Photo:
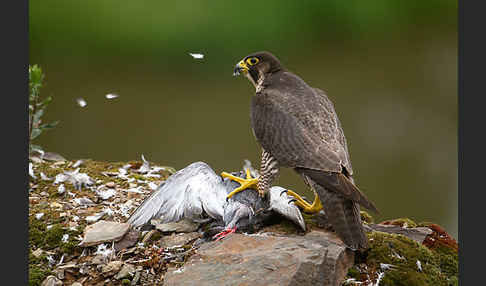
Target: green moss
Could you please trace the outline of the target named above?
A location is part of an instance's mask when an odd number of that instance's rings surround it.
[[[376,269],[380,269],[380,263],[393,264],[395,268],[386,271],[380,285],[384,286],[389,285],[439,285],[449,285],[450,276],[450,272],[444,271],[441,266],[441,260],[437,253],[430,250],[426,247],[402,235],[390,234],[375,231],[369,234],[370,242],[370,248],[367,253],[366,264],[370,267]],[[421,261],[422,271],[418,271],[417,261]]]
[[[41,285],[42,281],[48,276],[51,275],[51,271],[48,270],[36,265],[29,264],[29,286],[36,286]]]
[[[72,254],[74,253],[76,248],[78,244],[78,243],[68,241],[67,243],[62,243],[60,250],[62,251],[62,253],[68,254]]]
[[[372,216],[370,215],[365,211],[360,211],[361,219],[362,221],[367,223],[369,224],[374,223],[374,220]]]
[[[41,248],[46,249],[46,250],[54,248],[60,245],[62,238],[62,237],[65,232],[63,228],[60,224],[55,224],[50,229],[45,232],[44,243],[44,247]]]
[[[29,264],[41,264],[46,261],[46,255],[41,255],[38,257],[34,256],[32,253],[32,251],[29,251],[29,261],[28,259]]]
[[[149,240],[149,241],[154,242],[159,241],[162,237],[162,233],[158,231],[154,233],[153,233]]]
[[[350,278],[359,279],[360,275],[360,273],[356,268],[352,267],[348,269],[347,277]]]
[[[407,228],[412,228],[417,227],[417,224],[412,220],[408,218],[398,218],[396,219],[395,219],[383,222],[385,224],[395,225]]]
[[[33,217],[31,217],[29,221],[29,243],[31,247],[34,246],[40,247],[40,246],[43,242],[46,229],[46,225],[43,221],[39,220],[37,220]]]
[[[63,253],[72,254],[74,251],[78,243],[75,239],[76,235],[82,234],[80,231],[65,230],[61,223],[53,224],[51,228],[47,229],[45,222],[41,220],[37,220],[32,216],[29,221],[29,243],[31,248],[35,246],[36,248],[40,248],[44,250],[48,250],[53,249],[59,246]],[[67,242],[62,242],[62,238],[64,234],[69,234],[69,238]]]
[[[145,180],[148,179],[144,176],[139,174],[131,174],[131,178],[132,177],[138,180]]]
[[[441,270],[441,272],[445,273],[447,276],[452,277],[456,277],[457,280],[458,272],[458,253],[452,249],[447,247],[438,247],[433,250],[433,251],[436,255],[438,258],[439,262],[439,266]]]
[[[132,282],[128,279],[123,279],[122,281],[122,285],[130,285],[131,283]]]

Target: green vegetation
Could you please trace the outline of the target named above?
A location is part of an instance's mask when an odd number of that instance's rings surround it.
[[[50,129],[56,126],[60,121],[51,122],[53,123],[42,124],[42,117],[47,107],[52,101],[52,97],[50,96],[41,101],[40,96],[40,89],[43,85],[44,75],[40,67],[36,65],[32,65],[34,66],[29,66],[29,108],[28,106],[29,114],[29,153],[35,150],[38,151],[42,151],[42,148],[40,146],[31,144],[32,140],[36,139],[44,131]]]
[[[29,286],[36,286],[41,285],[42,281],[48,276],[52,273],[52,272],[44,267],[36,265],[33,265],[29,263]]]
[[[425,246],[402,235],[391,234],[375,231],[368,234],[370,242],[370,249],[362,255],[357,255],[355,265],[348,270],[347,278],[353,278],[359,281],[365,277],[370,277],[376,280],[379,272],[385,272],[379,285],[386,286],[408,286],[412,285],[417,286],[435,285],[440,286],[458,285],[458,258],[457,251],[446,247],[442,248],[430,249]],[[389,269],[381,269],[381,263],[391,265]],[[366,269],[366,275],[362,270]],[[365,264],[366,268],[362,265]]]
[[[372,216],[365,211],[360,211],[361,219],[364,222],[370,224],[370,223],[374,223],[374,220]]]

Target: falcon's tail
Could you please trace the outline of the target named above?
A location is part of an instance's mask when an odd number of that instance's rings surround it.
[[[314,184],[317,193],[324,207],[324,210],[331,224],[338,235],[348,247],[354,250],[359,249],[364,249],[368,248],[368,240],[362,225],[359,205],[351,200],[347,199],[336,193],[327,190],[318,184]]]

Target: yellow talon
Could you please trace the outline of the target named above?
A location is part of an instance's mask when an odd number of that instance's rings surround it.
[[[235,189],[227,195],[227,199],[231,198],[232,196],[241,191],[245,190],[245,189],[254,187],[257,185],[258,179],[256,178],[252,178],[249,169],[246,169],[246,179],[241,178],[230,174],[226,172],[222,172],[220,176],[225,177],[235,181],[241,184],[241,186]]]
[[[287,194],[293,196],[296,200],[295,204],[300,207],[301,207],[303,212],[311,214],[319,213],[318,212],[323,209],[323,207],[320,200],[318,195],[316,194],[315,193],[315,198],[313,203],[311,204],[313,205],[310,204],[299,195],[291,190],[287,190]]]

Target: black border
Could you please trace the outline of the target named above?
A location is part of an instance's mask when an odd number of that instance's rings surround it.
[[[486,50],[484,31],[485,24],[484,8],[479,6],[480,1],[458,1],[458,93],[458,172],[458,181],[459,223],[458,227],[459,233],[459,285],[484,285],[483,268],[485,237],[483,233],[485,216],[484,185],[480,181],[484,176],[484,169],[481,165],[486,159],[484,150],[486,143],[484,136],[484,105],[480,102],[485,96],[484,86],[486,62],[484,54]]]
[[[2,108],[1,118],[2,122],[1,139],[3,153],[8,160],[2,160],[1,216],[2,226],[2,261],[4,265],[2,283],[6,285],[28,285],[28,171],[28,59],[28,17],[29,13],[28,6],[28,0],[2,2],[1,8],[0,23],[2,29],[2,40],[0,45],[2,52],[1,78]]]

